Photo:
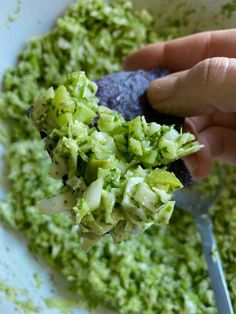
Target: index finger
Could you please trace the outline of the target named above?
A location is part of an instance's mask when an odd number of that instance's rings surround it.
[[[230,30],[225,30],[205,32],[200,33],[169,41],[155,44],[151,44],[138,50],[127,57],[124,63],[124,70],[135,70],[142,69],[149,70],[158,67],[175,71],[178,71],[188,69],[202,60],[207,58],[218,57],[227,57],[232,58],[236,57],[236,29],[228,29]]]

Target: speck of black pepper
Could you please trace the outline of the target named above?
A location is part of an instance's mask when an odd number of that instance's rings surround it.
[[[62,181],[65,186],[67,179],[68,181],[68,175],[64,175],[62,178]]]
[[[42,131],[40,131],[40,135],[43,140],[47,135],[46,132]]]

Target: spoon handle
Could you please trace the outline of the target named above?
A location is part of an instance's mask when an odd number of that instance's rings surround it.
[[[234,313],[231,301],[224,274],[220,257],[217,247],[217,244],[213,232],[213,225],[210,216],[206,214],[201,216],[199,215],[194,215],[196,225],[201,237],[201,242],[208,268],[208,272],[211,280],[212,287],[214,294],[218,311],[219,314],[232,314]]]

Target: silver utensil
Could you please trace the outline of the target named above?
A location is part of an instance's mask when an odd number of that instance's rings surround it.
[[[210,276],[212,288],[214,293],[216,303],[219,314],[232,314],[234,313],[230,297],[225,278],[219,253],[213,231],[213,224],[209,212],[209,208],[212,206],[219,196],[222,189],[222,180],[220,179],[218,185],[210,191],[203,191],[199,188],[197,183],[193,183],[193,188],[178,190],[175,194],[176,207],[190,213],[196,225],[198,231],[201,237],[201,242],[205,258],[207,263],[209,276]],[[223,174],[219,174],[221,178]]]

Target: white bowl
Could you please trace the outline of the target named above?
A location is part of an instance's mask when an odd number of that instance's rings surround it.
[[[16,62],[16,56],[28,38],[48,31],[58,17],[72,0],[42,0],[38,1],[26,0],[9,0],[7,1],[1,1],[0,20],[0,79],[5,69]],[[43,307],[43,298],[47,297],[60,296],[68,293],[61,288],[57,289],[54,287],[63,286],[64,281],[56,274],[56,285],[49,280],[52,271],[42,263],[38,263],[29,253],[24,238],[17,233],[12,233],[0,226],[0,283],[4,282],[12,287],[27,289],[29,297],[33,300],[35,305]],[[156,27],[161,28],[166,32],[177,20],[188,21],[180,26],[181,34],[185,34],[198,31],[213,29],[234,27],[235,13],[229,18],[222,14],[222,7],[229,1],[217,0],[212,1],[200,0],[177,0],[173,1],[161,0],[149,0],[144,1],[140,0],[133,0],[134,3],[137,8],[145,7],[152,10],[156,17]],[[0,313],[5,314],[22,313],[15,309],[14,302],[6,300],[0,290]],[[43,283],[40,289],[35,289],[35,283],[33,278],[35,273],[40,273],[43,280]],[[43,308],[40,313],[50,314],[54,313],[58,313],[56,310]],[[76,309],[75,314],[89,313],[87,311]],[[0,197],[4,197],[4,191],[0,190]],[[51,292],[51,289],[57,290],[55,294]],[[10,22],[9,20],[15,17],[15,20]],[[0,162],[0,172],[2,165]]]

